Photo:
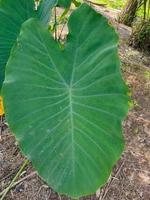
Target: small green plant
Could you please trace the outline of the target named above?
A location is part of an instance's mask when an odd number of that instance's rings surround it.
[[[130,40],[130,44],[136,48],[142,49],[143,50],[149,53],[150,53],[150,19],[146,20],[144,20],[140,21],[134,25],[132,33]]]
[[[141,6],[143,13],[142,18],[134,24],[132,34],[130,40],[130,44],[135,47],[145,51],[149,53],[150,53],[150,0],[143,0],[143,4]]]
[[[144,74],[144,76],[149,82],[150,78],[150,71],[146,71]]]
[[[42,178],[56,191],[62,194],[66,194],[73,198],[78,198],[82,196],[94,193],[97,189],[105,184],[111,172],[112,168],[120,156],[124,148],[124,142],[121,124],[128,110],[128,102],[127,89],[122,79],[120,69],[120,62],[118,54],[118,37],[115,31],[109,24],[106,18],[99,14],[88,5],[83,4],[71,14],[68,23],[69,34],[63,47],[60,45],[60,41],[56,41],[48,27],[45,18],[51,9],[51,4],[47,10],[48,1],[41,1],[38,13],[40,13],[40,20],[34,13],[33,1],[19,0],[2,0],[0,6],[0,21],[1,25],[0,34],[0,44],[4,44],[0,51],[1,67],[5,73],[5,79],[3,84],[2,93],[4,100],[5,113],[10,127],[16,137],[22,151],[25,155],[32,163]],[[1,82],[3,82],[4,76],[3,72]],[[57,4],[53,0],[53,6]],[[27,16],[22,19],[23,15]]]

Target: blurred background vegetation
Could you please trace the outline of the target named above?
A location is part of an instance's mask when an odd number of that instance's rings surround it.
[[[90,1],[95,3],[102,4],[108,8],[116,9],[120,10],[121,13],[120,14],[118,17],[118,22],[126,25],[132,27],[132,33],[129,41],[130,45],[135,46],[133,47],[138,48],[147,52],[150,53],[150,0],[90,0]]]

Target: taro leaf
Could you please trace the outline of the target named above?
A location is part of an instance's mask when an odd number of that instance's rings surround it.
[[[49,1],[52,2],[46,5],[47,0],[43,0],[39,8],[38,14],[36,14],[35,9],[34,0],[0,0],[0,91],[1,89],[4,78],[5,68],[5,66],[9,57],[12,46],[13,46],[20,31],[21,26],[23,22],[32,17],[36,17],[41,19],[41,21],[46,22],[48,21],[48,18],[50,14],[50,12],[48,13],[48,9],[50,11],[50,9],[55,5],[57,1],[55,0]]]
[[[37,20],[31,19],[24,23],[16,45],[13,50],[6,68],[6,77],[4,84],[3,91],[6,115],[10,126],[20,144],[21,148],[24,153],[31,161],[41,177],[58,192],[76,198],[85,195],[93,193],[101,186],[105,183],[110,175],[112,167],[119,158],[124,148],[124,142],[122,132],[121,123],[127,112],[128,105],[127,104],[128,100],[126,88],[121,77],[120,68],[120,63],[117,50],[118,38],[113,28],[109,25],[107,20],[87,5],[83,3],[70,17],[68,26],[69,30],[69,34],[64,49],[60,49],[59,45],[50,34],[48,30],[41,25]]]
[[[71,1],[73,0],[58,0],[58,6],[62,7],[67,8],[71,5]]]
[[[52,8],[56,5],[57,1],[58,0],[41,0],[40,4],[38,8],[37,15],[38,15],[40,20],[45,24],[47,24],[50,20],[51,11],[50,13],[51,8]]]

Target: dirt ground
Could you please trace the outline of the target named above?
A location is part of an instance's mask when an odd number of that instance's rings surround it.
[[[125,80],[129,87],[132,98],[132,105],[127,117],[123,124],[124,130],[124,135],[126,143],[126,148],[120,160],[114,168],[112,175],[107,184],[93,196],[82,198],[85,200],[150,200],[150,57],[141,52],[135,50],[128,46],[127,40],[131,32],[131,28],[119,25],[115,22],[116,29],[119,31],[121,40],[120,43],[120,50],[119,52],[122,63],[122,72]],[[15,175],[25,159],[23,155],[21,154],[14,137],[7,126],[7,124],[4,120],[1,126],[0,141],[0,195],[1,195]],[[38,176],[33,169],[31,164],[29,164],[19,178],[20,182],[10,191],[5,199],[8,200],[68,200],[67,197],[60,196],[45,184]],[[112,15],[108,11],[102,10],[106,13]]]

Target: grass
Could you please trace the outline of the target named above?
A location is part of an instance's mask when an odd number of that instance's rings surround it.
[[[106,6],[112,8],[117,9],[122,9],[123,6],[125,2],[125,0],[90,0],[96,3],[103,3],[108,5]]]
[[[90,0],[96,3],[102,3],[107,4],[107,7],[121,10],[127,1],[128,0]],[[143,17],[144,10],[142,6],[138,11],[137,14],[138,17]]]

